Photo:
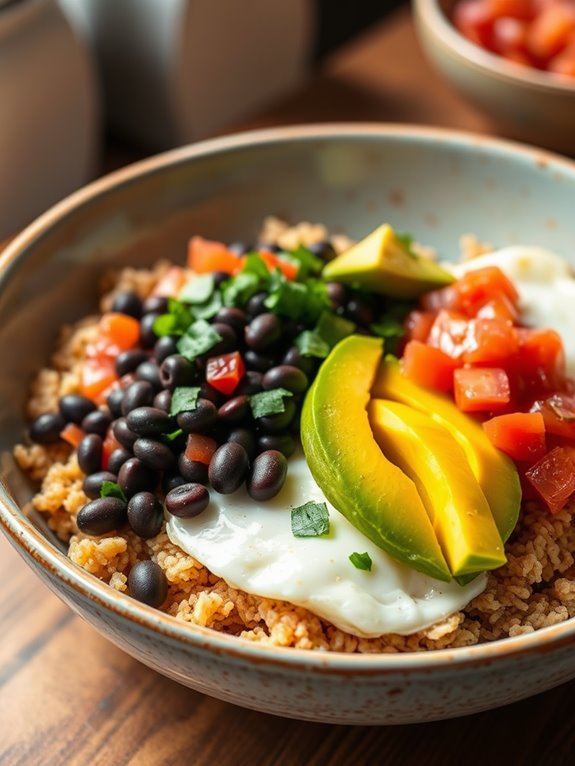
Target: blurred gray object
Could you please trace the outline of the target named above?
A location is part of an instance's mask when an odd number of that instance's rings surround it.
[[[154,148],[178,145],[218,132],[295,88],[306,75],[313,48],[315,7],[312,0],[118,0],[58,0],[70,19],[86,35],[98,60],[109,126],[125,137]]]
[[[76,35],[55,0],[0,0],[0,241],[15,233],[52,204],[88,181],[95,169],[99,129],[98,104],[94,73],[89,55]]]

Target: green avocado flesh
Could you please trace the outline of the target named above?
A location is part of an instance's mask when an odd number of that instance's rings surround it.
[[[394,558],[432,577],[447,581],[452,577],[438,542],[431,522],[414,482],[400,469],[385,457],[375,439],[369,422],[367,409],[374,378],[382,357],[383,343],[377,338],[353,335],[339,342],[322,365],[304,403],[301,422],[301,438],[307,462],[316,481],[328,500],[362,533]]]
[[[374,292],[401,298],[414,298],[428,291],[447,285],[454,281],[454,277],[432,260],[411,252],[397,236],[391,226],[385,223],[364,239],[341,254],[325,266],[322,275],[324,280],[341,282],[365,287]]]
[[[434,421],[448,430],[463,449],[473,474],[478,482],[487,500],[502,540],[506,541],[517,523],[520,508],[521,490],[518,473],[512,461],[492,445],[480,424],[458,410],[454,403],[445,396],[423,388],[412,382],[401,373],[399,361],[393,357],[386,357],[381,364],[371,392],[373,397],[393,400],[407,405],[429,415]]]
[[[465,453],[450,431],[427,415],[407,405],[387,400],[373,399],[367,409],[375,438],[384,454],[413,480],[432,522],[437,537],[452,574],[457,577],[496,568],[505,563],[504,546],[485,496],[472,472]]]

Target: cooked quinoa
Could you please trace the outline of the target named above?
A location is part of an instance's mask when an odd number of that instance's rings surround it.
[[[58,537],[69,544],[68,554],[73,562],[119,591],[127,591],[127,576],[134,563],[150,558],[162,568],[168,583],[168,595],[161,609],[181,621],[204,626],[257,642],[290,647],[348,652],[401,652],[465,646],[531,632],[575,616],[575,529],[569,507],[555,515],[534,503],[525,503],[516,529],[506,546],[507,564],[488,574],[487,588],[464,609],[429,628],[409,636],[389,635],[368,639],[348,634],[305,609],[282,601],[263,598],[233,588],[169,540],[164,525],[158,535],[145,541],[131,531],[110,533],[97,538],[79,532],[75,515],[88,500],[82,489],[83,476],[71,447],[60,443],[54,445],[18,444],[13,453],[22,470],[42,486],[32,500],[33,508],[43,514]],[[26,414],[31,418],[57,409],[59,397],[79,389],[79,371],[85,347],[94,338],[97,316],[63,329],[49,366],[39,372],[32,386]],[[117,290],[131,289],[145,298],[170,265],[163,261],[150,270],[128,269],[103,277],[101,310],[108,309]],[[292,228],[274,218],[266,219],[260,239],[289,249],[327,239],[325,227],[304,223]],[[461,243],[465,255],[471,258],[484,250],[476,240],[467,236]],[[350,244],[346,237],[331,237],[335,251],[340,251]]]

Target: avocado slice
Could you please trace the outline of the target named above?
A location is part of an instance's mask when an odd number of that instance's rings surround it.
[[[453,402],[445,396],[421,387],[411,381],[401,373],[399,361],[394,357],[386,356],[381,364],[372,389],[372,397],[389,399],[408,405],[430,416],[433,420],[447,429],[463,449],[474,476],[479,483],[487,500],[502,539],[506,541],[516,525],[520,509],[521,491],[518,473],[512,461],[492,445],[480,424],[467,415],[459,411]]]
[[[457,577],[496,568],[505,563],[504,545],[485,497],[471,470],[464,451],[450,432],[427,415],[407,405],[387,400],[373,399],[367,411],[375,438],[385,455],[414,481],[431,520],[438,540],[453,575]]]
[[[365,287],[374,292],[401,298],[415,298],[428,291],[454,282],[454,277],[432,260],[413,253],[397,235],[389,224],[383,224],[365,238],[335,258],[324,267],[322,274],[324,280],[341,282]]]
[[[305,399],[301,419],[301,439],[306,458],[312,474],[328,500],[362,533],[394,558],[434,578],[448,582],[451,576],[431,523],[414,482],[384,456],[375,440],[368,420],[367,407],[375,374],[381,360],[383,345],[381,339],[352,334],[336,345],[321,367]]]

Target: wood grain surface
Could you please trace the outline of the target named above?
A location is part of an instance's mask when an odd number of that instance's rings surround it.
[[[436,766],[480,764],[484,766],[525,764],[562,766],[575,763],[575,682],[508,707],[450,721],[399,727],[349,727],[303,723],[249,711],[203,696],[158,675],[111,645],[61,603],[32,573],[2,536],[0,542],[0,765],[4,766],[180,766],[357,766],[375,764]],[[330,60],[320,75],[304,89],[242,127],[328,120],[379,120],[444,125],[494,134],[497,127],[465,103],[429,70],[417,47],[408,13],[403,11]],[[106,158],[109,166],[132,158],[131,151]]]

